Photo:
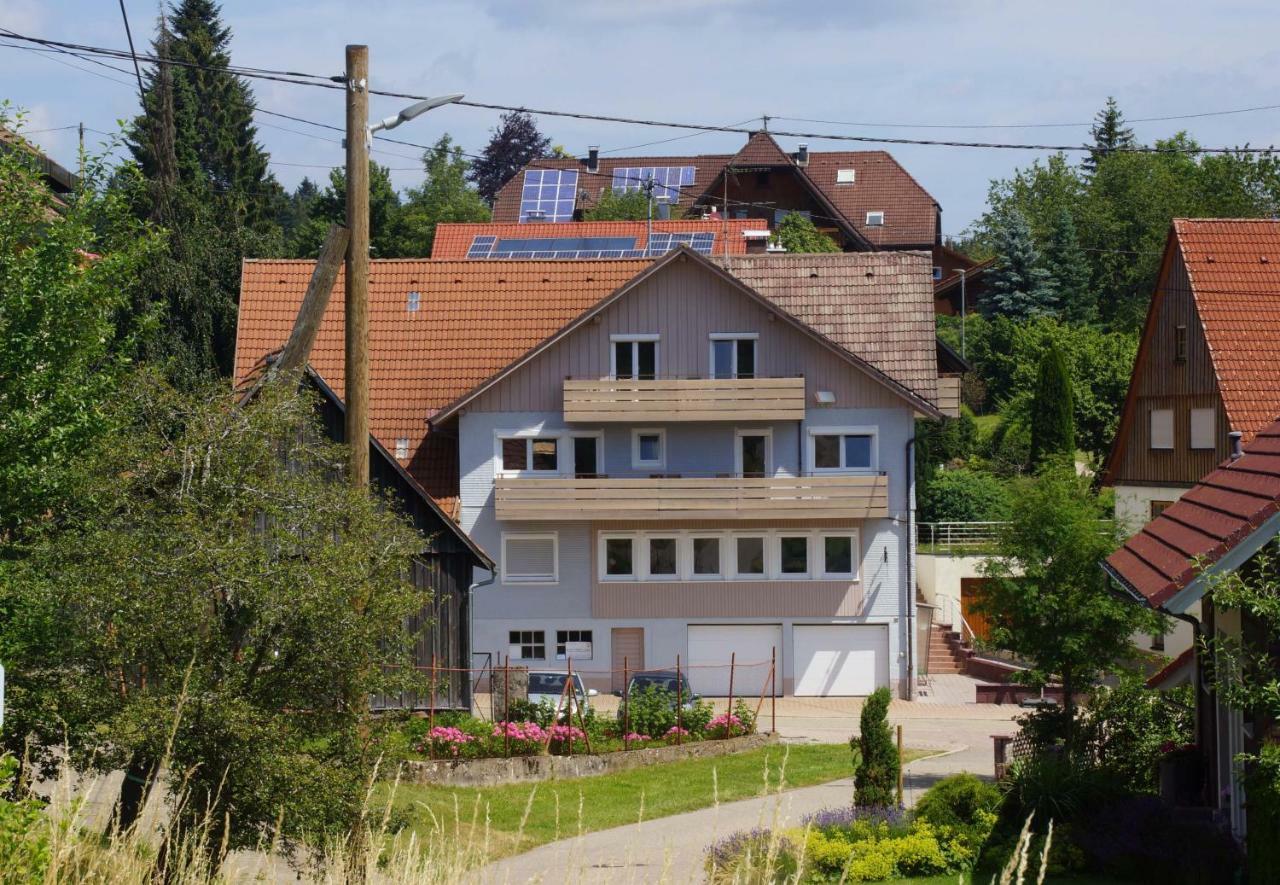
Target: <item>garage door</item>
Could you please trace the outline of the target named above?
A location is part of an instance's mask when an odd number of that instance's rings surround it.
[[[771,654],[775,648],[781,661],[781,625],[738,624],[734,625],[688,625],[689,675],[691,687],[699,695],[716,697],[728,695],[731,656],[737,654],[733,688],[735,696],[759,696],[768,679]]]
[[[882,625],[798,625],[793,628],[793,647],[795,666],[795,696],[863,696],[871,694],[878,687],[888,685],[888,628]]]

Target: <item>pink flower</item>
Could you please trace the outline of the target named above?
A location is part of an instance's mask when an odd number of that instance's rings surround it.
[[[650,740],[652,739],[648,736],[633,732],[625,735],[624,737],[624,741],[631,742],[641,742]]]
[[[673,737],[678,735],[683,736],[689,735],[689,730],[677,726],[673,726],[665,733],[667,737]]]
[[[581,741],[585,740],[586,735],[582,730],[574,726],[557,724],[552,726],[549,731],[552,740],[561,742],[577,740]]]
[[[549,734],[536,723],[527,721],[522,723],[510,722],[495,723],[492,734],[493,737],[508,737],[515,740],[542,742],[548,738]]]

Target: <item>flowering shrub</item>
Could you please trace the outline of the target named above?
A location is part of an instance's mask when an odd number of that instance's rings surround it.
[[[498,754],[503,753],[509,741],[512,755],[530,755],[541,754],[550,734],[535,722],[508,722],[494,723],[492,737],[502,742],[496,749]]]
[[[471,735],[454,726],[434,726],[416,748],[420,752],[434,757],[439,756],[459,756],[465,745],[472,742],[476,739]]]
[[[584,746],[586,742],[586,733],[576,726],[557,724],[550,727],[547,731],[550,737],[550,748],[553,753],[562,751],[571,750],[573,741]]]
[[[712,718],[708,724],[708,732],[712,737],[725,738],[743,735],[747,733],[746,727],[740,718],[730,713],[724,713]]]
[[[783,883],[793,881],[798,869],[795,846],[787,838],[776,835],[768,829],[757,829],[735,833],[714,843],[707,849],[704,867],[709,883]]]
[[[678,726],[671,726],[665,733],[664,737],[671,740],[678,738],[676,737],[683,738],[689,736],[689,730]]]
[[[633,732],[626,734],[623,738],[624,741],[632,743],[641,742],[646,742],[652,740],[649,736]]]
[[[845,806],[836,808],[825,809],[803,817],[802,824],[817,829],[852,828],[855,823],[861,821],[876,827],[883,823],[892,831],[900,830],[906,826],[906,814],[902,808],[895,806],[870,806],[866,807]]]

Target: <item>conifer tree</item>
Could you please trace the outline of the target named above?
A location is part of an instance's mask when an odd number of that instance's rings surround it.
[[[1030,428],[1031,432],[1031,464],[1037,468],[1047,460],[1057,456],[1075,457],[1074,398],[1068,370],[1062,353],[1051,340],[1042,352],[1038,373],[1037,384],[1031,404]]]
[[[1126,126],[1123,115],[1113,97],[1108,97],[1105,107],[1095,115],[1095,121],[1091,129],[1093,143],[1088,156],[1082,164],[1089,173],[1096,171],[1098,164],[1118,148],[1131,147],[1136,144],[1132,129]]]
[[[484,200],[491,206],[499,189],[524,166],[533,160],[548,156],[552,151],[551,140],[540,132],[533,118],[527,113],[515,111],[504,114],[479,158],[472,165],[469,176]]]
[[[859,762],[855,777],[855,792],[854,803],[856,807],[889,806],[896,805],[896,786],[901,761],[898,755],[887,718],[891,696],[888,688],[882,687],[875,690],[866,700],[861,711],[859,736],[851,741],[858,750]]]
[[[1093,322],[1097,316],[1097,304],[1090,285],[1089,265],[1085,253],[1081,247],[1074,222],[1069,211],[1063,207],[1053,219],[1044,252],[1044,266],[1048,270],[1062,317],[1071,322]]]
[[[1001,218],[994,232],[994,242],[997,258],[988,275],[988,295],[984,305],[988,312],[1021,320],[1053,313],[1058,303],[1049,272],[1042,266],[1027,219],[1019,212],[1012,210]]]

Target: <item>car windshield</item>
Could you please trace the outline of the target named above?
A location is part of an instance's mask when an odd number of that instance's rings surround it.
[[[631,691],[640,690],[652,686],[665,690],[672,694],[677,694],[677,681],[674,675],[668,674],[642,674],[634,677],[631,683]],[[691,694],[687,679],[682,676],[680,681],[683,685],[682,694],[687,697]]]
[[[529,694],[544,695],[561,695],[564,691],[567,674],[561,673],[530,673],[528,690]],[[583,694],[583,689],[580,677],[574,676],[575,689],[578,694]]]

